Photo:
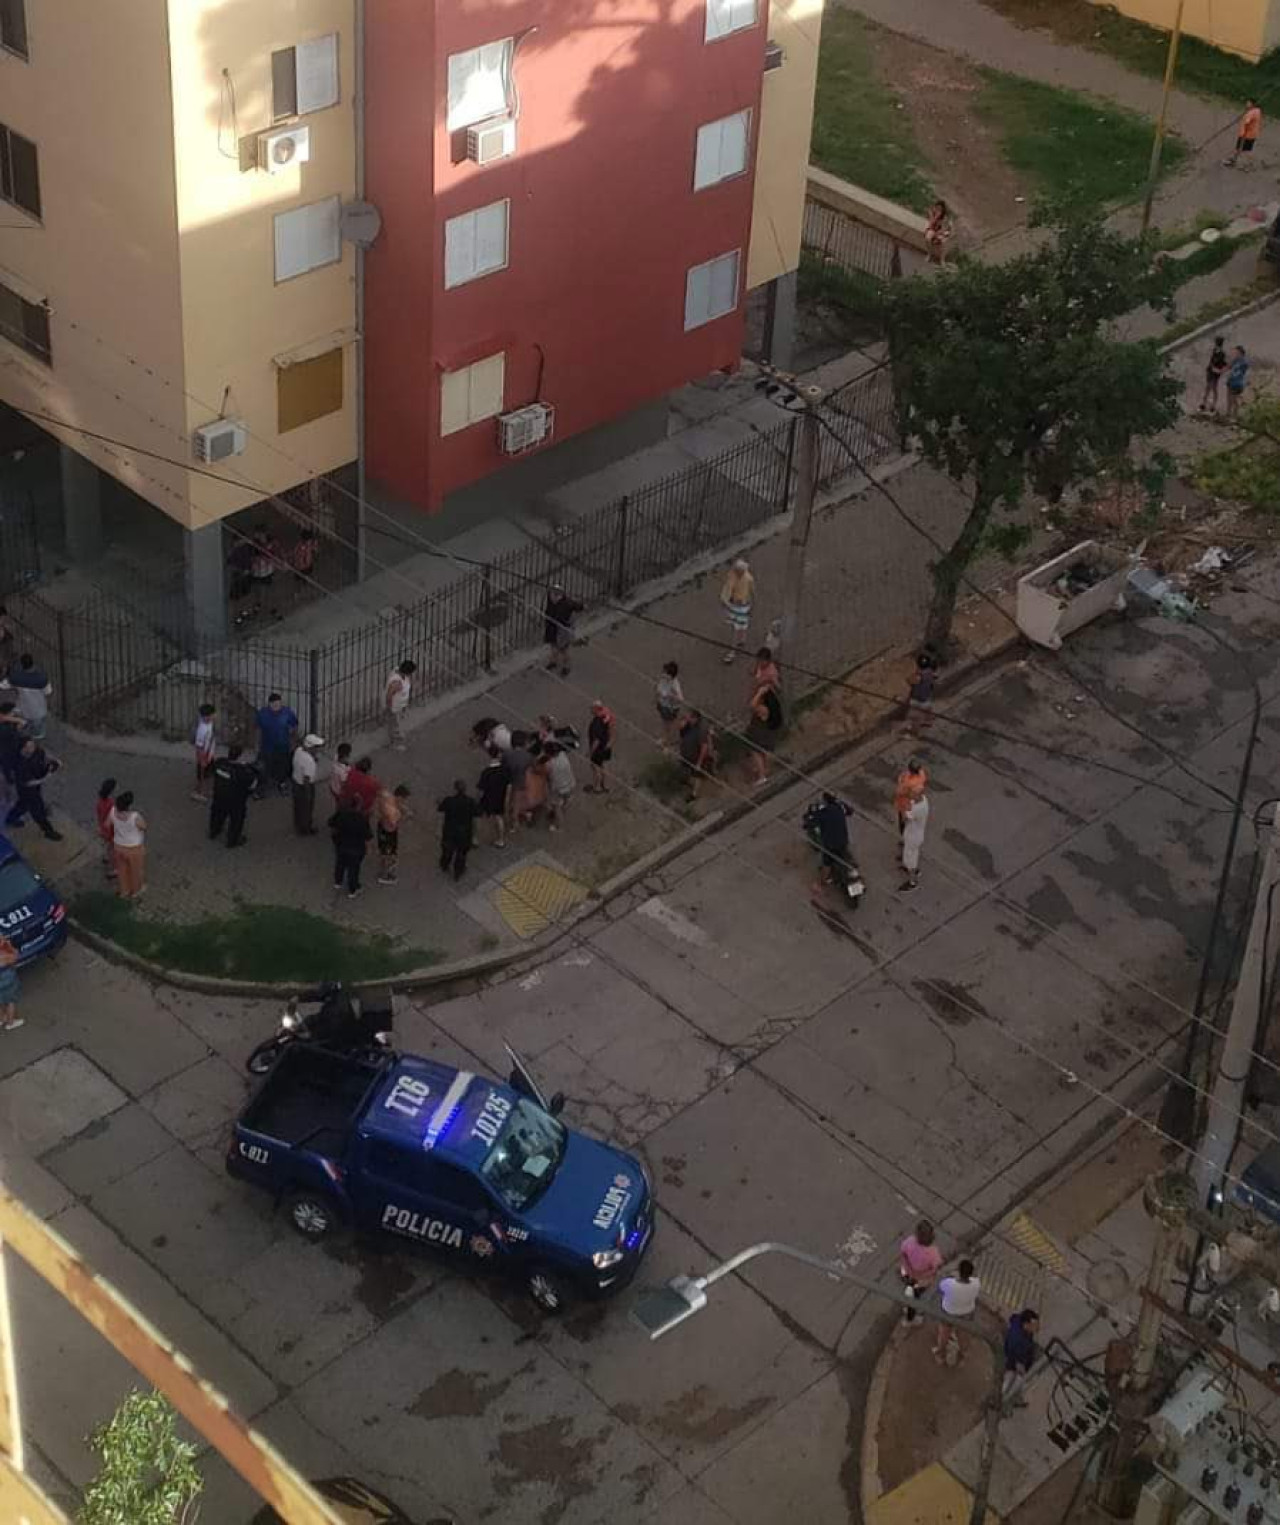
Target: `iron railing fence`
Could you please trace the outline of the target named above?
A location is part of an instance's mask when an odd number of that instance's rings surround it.
[[[786,509],[790,490],[797,420],[783,418],[724,450],[573,520],[553,535],[521,546],[402,606],[321,642],[294,641],[267,631],[234,628],[225,639],[205,636],[166,599],[122,596],[102,588],[64,608],[55,588],[22,587],[7,600],[22,650],[31,650],[51,675],[55,712],[73,725],[119,733],[153,732],[177,740],[190,734],[200,702],[218,704],[224,735],[252,742],[253,712],[277,691],[308,726],[334,741],[377,722],[382,713],[385,680],[393,665],[408,656],[418,662],[415,702],[425,702],[487,675],[502,660],[541,644],[546,589],[558,581],[589,610],[602,607],[765,524]],[[881,463],[898,449],[888,371],[880,368],[831,394],[820,464],[820,481],[827,489]]]

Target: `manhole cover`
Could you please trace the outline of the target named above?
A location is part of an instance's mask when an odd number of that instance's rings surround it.
[[[1086,1285],[1091,1295],[1106,1304],[1114,1304],[1124,1298],[1130,1290],[1130,1276],[1120,1262],[1113,1260],[1098,1262],[1089,1268],[1086,1278]]]

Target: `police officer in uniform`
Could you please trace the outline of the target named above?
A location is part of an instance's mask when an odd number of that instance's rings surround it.
[[[243,746],[231,745],[226,757],[215,762],[212,771],[213,786],[209,826],[209,839],[221,838],[224,826],[227,830],[226,845],[231,849],[245,844],[245,838],[243,834],[248,801],[257,786],[258,777],[256,768],[242,760]]]

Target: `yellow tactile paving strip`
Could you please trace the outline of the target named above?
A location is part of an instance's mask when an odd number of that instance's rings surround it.
[[[972,1494],[962,1483],[938,1463],[933,1463],[872,1503],[866,1512],[866,1525],[967,1525],[972,1505]],[[999,1516],[988,1508],[986,1519],[989,1525],[999,1525]]]
[[[493,895],[493,905],[518,937],[528,939],[545,930],[563,915],[586,898],[587,888],[564,874],[539,864],[529,864],[515,869]]]
[[[1066,1272],[1068,1264],[1055,1242],[1027,1215],[1018,1213],[1003,1232],[1002,1238],[1013,1243],[1052,1272],[1062,1274]]]

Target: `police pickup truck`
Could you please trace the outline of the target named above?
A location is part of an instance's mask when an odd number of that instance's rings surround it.
[[[564,1098],[545,1099],[523,1062],[509,1049],[514,1071],[506,1084],[422,1058],[392,1055],[360,1061],[314,1045],[286,1048],[234,1127],[225,1164],[230,1174],[274,1193],[298,1233],[315,1241],[343,1227],[374,1231],[432,1249],[466,1269],[498,1271],[520,1281],[543,1310],[558,1312],[575,1293],[598,1297],[618,1290],[631,1279],[651,1239],[654,1212],[650,1187],[641,1163],[628,1154],[566,1128],[556,1117]]]

